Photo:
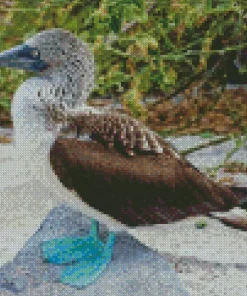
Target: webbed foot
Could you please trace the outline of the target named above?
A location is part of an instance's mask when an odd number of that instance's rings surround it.
[[[107,242],[101,254],[94,257],[88,258],[65,268],[60,278],[62,283],[81,288],[91,283],[100,276],[101,273],[105,270],[107,266],[110,262],[112,258],[112,253],[115,240],[115,232],[110,232]]]
[[[103,243],[99,240],[98,235],[98,222],[92,219],[92,223],[89,235],[84,237],[79,236],[77,237],[70,237],[56,238],[48,241],[44,241],[41,246],[43,255],[43,257],[47,262],[55,264],[63,264],[77,262],[82,259],[86,260],[86,259],[91,257],[95,257],[100,254],[101,254],[104,247]]]
[[[70,237],[58,238],[43,242],[41,247],[42,247],[43,258],[48,262],[56,264],[69,264],[62,273],[60,279],[62,283],[81,288],[93,282],[106,268],[111,259],[116,235],[114,232],[110,232],[105,244],[101,241],[98,235],[98,222],[93,219],[89,235],[88,236],[82,237]]]

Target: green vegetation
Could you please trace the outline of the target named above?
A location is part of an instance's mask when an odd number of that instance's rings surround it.
[[[202,219],[200,220],[199,221],[195,223],[195,227],[198,229],[203,229],[207,227],[207,223],[206,220]]]
[[[206,81],[217,79],[216,85],[224,83],[225,76],[224,67],[218,67],[224,65],[229,54],[246,46],[246,25],[243,11],[247,11],[247,4],[243,1],[223,0],[208,1],[200,0],[104,0],[73,0],[69,1],[63,0],[16,0],[13,5],[7,7],[0,5],[0,51],[22,42],[33,34],[42,30],[55,27],[61,27],[69,30],[87,42],[95,54],[97,66],[97,84],[91,97],[107,97],[120,98],[122,102],[133,115],[144,119],[149,116],[145,106],[141,102],[142,98],[151,95],[167,101],[175,94],[185,90],[197,81],[203,86]],[[16,70],[0,69],[0,109],[8,109],[10,105],[8,101],[17,87],[29,74]],[[231,114],[232,119],[237,120],[237,114]]]
[[[34,33],[48,28],[59,27],[68,29],[90,44],[95,55],[98,68],[97,79],[97,85],[91,97],[108,96],[119,97],[129,110],[137,117],[146,117],[147,113],[144,106],[140,102],[144,95],[153,94],[159,96],[163,99],[169,95],[176,92],[207,71],[209,59],[213,57],[221,57],[232,51],[242,48],[246,45],[246,27],[243,16],[232,0],[205,1],[185,0],[178,1],[170,0],[87,0],[82,1],[50,0],[41,1],[31,0],[16,0],[15,5],[8,8],[0,8],[4,14],[1,18],[5,25],[0,26],[0,49],[3,50],[21,42]],[[0,86],[2,99],[10,98],[19,83],[28,75],[20,71],[6,70],[1,70]],[[238,4],[243,10],[247,8],[247,4],[243,1]],[[4,102],[0,105],[7,107]]]
[[[212,177],[215,177],[218,171],[222,168],[224,168],[225,171],[233,171],[236,169],[241,172],[242,171],[246,172],[242,166],[236,166],[236,162],[231,162],[231,158],[234,154],[236,152],[241,148],[245,146],[246,144],[247,138],[247,134],[246,134],[243,136],[236,135],[232,134],[229,135],[230,139],[234,141],[235,147],[228,152],[225,157],[223,161],[223,162],[212,168],[207,169],[207,174]]]
[[[215,136],[215,133],[209,132],[204,132],[199,135],[203,138],[211,138]]]

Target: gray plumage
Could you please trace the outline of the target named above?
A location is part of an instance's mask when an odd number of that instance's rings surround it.
[[[78,124],[78,128],[86,129],[89,134],[102,140],[110,146],[117,144],[121,146],[130,155],[134,155],[134,151],[150,151],[154,153],[162,153],[163,150],[155,133],[150,131],[144,124],[129,116],[120,114],[116,112],[110,112],[105,109],[100,110],[86,105],[87,99],[94,85],[94,74],[95,70],[93,54],[90,51],[88,46],[69,32],[61,29],[52,29],[38,34],[26,41],[27,45],[33,46],[39,50],[42,59],[51,65],[41,76],[46,82],[47,87],[36,88],[37,100],[33,102],[32,107],[38,117],[44,119],[47,130],[58,130],[62,127]]]

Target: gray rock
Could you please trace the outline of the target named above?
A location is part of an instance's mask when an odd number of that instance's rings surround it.
[[[0,296],[10,295],[33,296],[48,296],[52,295],[67,296],[67,295],[80,296],[88,295],[93,296],[128,296],[132,295],[139,296],[153,296],[157,295],[176,296],[188,296],[187,292],[182,290],[178,279],[166,257],[162,256],[143,245],[126,233],[118,233],[114,249],[113,259],[104,273],[92,284],[82,289],[73,288],[59,283],[59,275],[64,267],[43,262],[40,249],[40,243],[45,240],[60,236],[85,235],[88,233],[90,226],[90,220],[82,214],[66,206],[62,206],[52,210],[42,224],[40,228],[19,253],[13,261],[0,269]],[[100,225],[100,236],[105,239],[107,232],[104,226]]]

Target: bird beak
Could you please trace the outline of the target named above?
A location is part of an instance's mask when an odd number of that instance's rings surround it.
[[[0,67],[11,67],[30,71],[39,72],[43,71],[44,70],[49,67],[49,64],[42,60],[41,61],[39,49],[32,47],[31,47],[25,44],[23,44],[2,52],[1,54],[0,52]]]

